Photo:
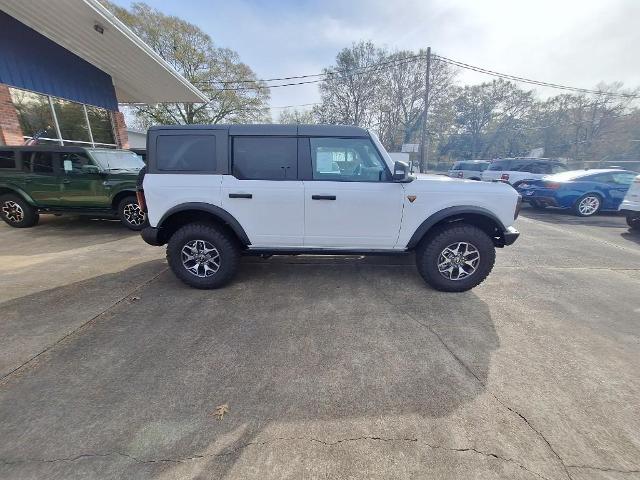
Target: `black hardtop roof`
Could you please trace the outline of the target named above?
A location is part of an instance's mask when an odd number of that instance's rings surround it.
[[[369,132],[365,129],[359,127],[342,125],[317,125],[295,124],[247,124],[243,125],[233,124],[213,124],[211,125],[163,125],[153,126],[149,128],[149,132],[153,131],[172,130],[227,130],[229,135],[236,136],[246,135],[247,136],[325,136],[348,137],[358,137],[369,138]]]

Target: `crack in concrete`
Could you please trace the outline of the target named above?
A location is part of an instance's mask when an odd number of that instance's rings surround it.
[[[595,470],[603,472],[609,472],[625,474],[636,474],[640,473],[640,469],[631,470],[606,467],[602,467],[585,465],[567,465],[567,468],[574,469],[584,469]]]
[[[161,271],[148,280],[138,285],[129,292],[107,307],[92,317],[70,332],[69,332],[41,351],[1,377],[0,378],[0,386],[4,386],[11,376],[18,373],[24,368],[30,364],[42,355],[56,347],[60,343],[82,330],[98,318],[117,306],[123,302],[135,292],[150,284],[168,270],[168,267],[164,267]]]
[[[572,477],[565,463],[558,453],[544,435],[530,423],[526,417],[516,410],[509,406],[487,387],[487,386],[476,374],[452,349],[435,330],[432,325],[427,324],[420,321],[410,312],[390,300],[385,295],[381,295],[383,299],[397,310],[403,313],[419,325],[423,327],[433,334],[449,353],[500,405],[501,405],[524,421],[527,426],[540,438],[541,438],[558,461],[562,467],[568,479],[572,480]]]
[[[425,446],[431,449],[460,453],[471,453],[513,464],[522,469],[544,480],[549,480],[540,474],[529,469],[518,461],[490,452],[484,452],[474,447],[458,448],[433,444],[421,441],[417,438],[368,436],[363,436],[339,439],[334,441],[323,440],[313,437],[277,437],[269,440],[245,443],[227,451],[215,454],[203,454],[177,458],[142,459],[123,452],[99,453],[89,453],[66,457],[50,459],[36,459],[0,460],[1,465],[16,465],[26,463],[42,463],[73,462],[84,459],[99,458],[118,456],[126,458],[140,464],[167,463],[184,463],[190,461],[232,455],[251,446],[262,446],[277,442],[288,441],[306,441],[320,444],[327,447],[333,447],[345,443],[364,441],[403,442],[410,442]]]

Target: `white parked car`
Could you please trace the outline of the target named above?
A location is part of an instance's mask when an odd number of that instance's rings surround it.
[[[619,208],[619,209],[626,217],[627,223],[629,227],[635,230],[640,230],[640,175],[636,176]]]
[[[560,173],[568,170],[566,166],[561,162],[557,160],[534,158],[509,158],[493,160],[488,167],[482,174],[482,180],[487,181],[500,181],[508,183],[517,188],[522,181],[527,180],[535,180],[540,179],[546,175]]]
[[[168,263],[178,278],[195,288],[216,288],[229,282],[238,267],[240,254],[266,255],[281,254],[399,254],[415,250],[417,267],[424,279],[435,288],[444,291],[465,291],[481,283],[491,271],[495,260],[495,248],[512,244],[519,235],[513,224],[518,214],[521,199],[515,190],[505,184],[453,180],[444,176],[426,175],[412,176],[404,162],[393,162],[373,132],[356,127],[319,125],[228,125],[192,126],[153,126],[148,132],[148,172],[140,174],[138,195],[140,204],[148,214],[149,226],[142,231],[143,240],[152,245],[167,245]]]
[[[469,160],[467,161],[459,161],[455,162],[447,174],[449,177],[473,180],[481,180],[482,172],[488,168],[490,162],[485,160]]]

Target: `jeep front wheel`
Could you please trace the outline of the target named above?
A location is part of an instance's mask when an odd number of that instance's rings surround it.
[[[225,233],[215,226],[204,224],[188,224],[174,233],[168,243],[167,250],[167,260],[174,274],[187,285],[201,289],[212,289],[221,287],[230,282],[238,269],[239,261],[239,250],[235,242]]]
[[[483,231],[476,227],[466,224],[445,226],[422,242],[416,250],[416,262],[419,273],[428,284],[437,290],[449,292],[460,292],[468,290],[478,285],[487,278],[493,267],[495,260],[495,247],[491,238]]]
[[[25,228],[34,226],[38,223],[39,217],[37,210],[22,198],[16,195],[10,194],[0,196],[0,215],[5,222],[11,226],[18,228]]]
[[[128,196],[121,200],[118,205],[118,217],[123,225],[132,230],[138,231],[146,226],[146,214],[140,207],[135,196]]]

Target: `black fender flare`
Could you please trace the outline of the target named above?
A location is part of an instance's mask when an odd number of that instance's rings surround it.
[[[8,193],[16,195],[24,199],[28,203],[32,206],[37,208],[36,203],[30,195],[25,191],[21,188],[12,184],[0,183],[0,187],[9,191]]]
[[[408,243],[406,248],[409,249],[414,248],[428,231],[435,225],[446,218],[464,214],[471,214],[480,215],[486,217],[490,220],[495,223],[498,228],[503,232],[507,229],[504,225],[494,213],[489,210],[482,207],[473,206],[455,206],[446,208],[433,214],[423,221],[413,234]]]
[[[235,217],[225,210],[217,206],[202,202],[189,202],[174,206],[163,215],[157,225],[158,229],[162,228],[164,221],[174,214],[182,211],[197,210],[211,214],[228,225],[244,245],[250,245],[251,243],[247,234],[241,225]]]

